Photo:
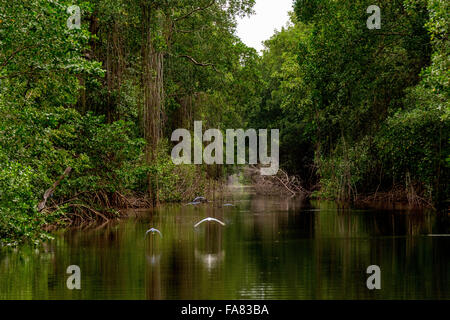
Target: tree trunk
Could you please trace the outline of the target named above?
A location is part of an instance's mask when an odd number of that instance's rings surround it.
[[[163,53],[158,51],[154,42],[154,27],[158,23],[153,23],[152,19],[158,19],[158,11],[148,3],[142,3],[142,46],[141,50],[142,58],[142,79],[143,99],[141,116],[144,138],[147,142],[146,147],[146,160],[148,164],[152,164],[156,158],[157,149],[162,133],[161,119],[164,100],[163,75]],[[151,200],[155,205],[158,201],[157,196],[158,182],[156,176],[149,175],[149,193]]]

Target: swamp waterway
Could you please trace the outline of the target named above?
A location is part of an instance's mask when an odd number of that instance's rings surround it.
[[[450,299],[450,256],[449,217],[427,212],[409,212],[402,210],[344,209],[331,202],[305,202],[299,199],[256,195],[245,188],[238,188],[217,201],[195,206],[167,205],[153,211],[136,211],[128,218],[101,226],[84,229],[73,229],[57,232],[54,239],[38,249],[27,246],[0,251],[0,299]],[[81,290],[69,290],[66,286],[67,275],[66,270],[69,265],[78,265],[81,270]],[[381,270],[381,290],[368,290],[366,268],[371,265],[379,265]],[[214,217],[226,223],[226,227],[216,223],[204,223],[194,229],[194,224],[207,217]],[[162,238],[156,233],[145,236],[146,230],[152,227],[160,229]],[[223,206],[227,202],[234,206]]]

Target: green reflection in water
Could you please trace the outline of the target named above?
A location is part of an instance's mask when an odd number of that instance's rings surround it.
[[[450,237],[431,237],[426,235],[449,233],[448,216],[441,217],[423,212],[410,213],[388,210],[357,210],[343,209],[332,203],[318,202],[307,204],[297,199],[284,199],[277,197],[263,197],[244,193],[234,195],[225,201],[234,203],[235,207],[222,207],[220,201],[196,207],[175,205],[165,206],[153,212],[147,211],[137,213],[134,217],[95,228],[57,233],[56,239],[37,250],[27,247],[0,251],[0,299],[450,299]],[[382,290],[369,291],[366,287],[366,268],[373,263],[381,267]],[[66,285],[66,268],[73,263],[81,268],[81,290],[67,290]],[[217,218],[226,223],[225,228],[215,223],[205,223],[194,230],[195,223],[208,216]],[[158,234],[143,236],[150,227],[158,228],[163,234],[162,239]]]

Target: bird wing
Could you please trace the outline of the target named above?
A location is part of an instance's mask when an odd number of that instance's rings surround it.
[[[225,222],[224,224],[223,222],[219,220],[214,218],[210,218],[210,221],[214,221],[217,222],[223,226],[225,226]]]
[[[161,237],[161,238],[163,237],[161,232],[157,229],[153,228],[152,228],[148,230],[147,231],[145,235],[146,236],[147,234],[151,232],[155,232],[159,234]]]
[[[219,220],[214,218],[209,217],[207,218],[206,218],[202,220],[193,226],[196,228],[197,227],[204,222],[209,221],[214,221],[222,225],[223,226],[225,226],[225,223],[224,223]]]
[[[195,223],[194,228],[198,227],[200,224],[208,220],[206,219],[204,219],[202,220],[196,224]]]

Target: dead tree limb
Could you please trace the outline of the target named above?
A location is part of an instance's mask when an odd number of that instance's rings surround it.
[[[67,167],[64,172],[55,182],[52,186],[51,188],[47,189],[48,190],[44,193],[43,200],[38,205],[38,212],[41,212],[45,207],[47,200],[54,192],[56,188],[65,177],[68,176],[72,169],[71,167]]]

